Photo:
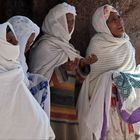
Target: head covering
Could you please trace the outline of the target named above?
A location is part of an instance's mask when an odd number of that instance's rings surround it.
[[[0,32],[1,30],[0,37],[0,51],[1,49],[0,54],[0,64],[2,68],[3,66],[3,68],[8,70],[13,69],[13,65],[14,67],[19,66],[19,64],[17,60],[17,59],[19,56],[19,45],[14,45],[8,42],[7,43],[6,34],[6,30],[8,26],[9,26],[14,35],[15,35],[15,33],[10,23],[7,22],[3,24],[0,24]]]
[[[119,15],[118,11],[113,7],[110,5],[107,4],[103,6],[98,8],[97,9],[93,15],[92,18],[92,24],[94,28],[96,31],[96,32],[100,32],[103,33],[101,32],[107,33],[112,35],[112,34],[109,29],[106,23],[106,22],[108,19],[110,15],[110,12],[115,12]]]
[[[74,48],[72,44],[69,43],[69,41],[71,37],[72,32],[70,33],[69,34],[66,18],[66,13],[70,13],[74,15],[75,17],[76,13],[75,8],[72,6],[66,3],[62,3],[55,6],[55,7],[51,9],[45,18],[43,23],[42,28],[44,34],[35,44],[31,50],[29,61],[29,67],[30,71],[34,73],[38,73],[44,75],[48,80],[49,81],[52,75],[55,68],[63,64],[68,61],[68,59],[73,61],[77,56],[77,58],[81,57],[78,53],[78,51]]]
[[[12,25],[17,37],[17,39],[19,43],[20,47],[20,51],[19,60],[22,66],[25,73],[27,72],[27,66],[26,62],[25,55],[24,56],[25,52],[26,44],[29,38],[32,33],[35,33],[35,36],[34,41],[35,39],[38,35],[40,31],[39,27],[28,18],[24,16],[14,16],[12,17],[8,20]]]
[[[42,31],[46,34],[54,36],[60,38],[62,40],[69,41],[71,37],[72,32],[73,32],[74,28],[74,26],[72,31],[71,33],[69,33],[68,28],[66,17],[66,14],[69,13],[73,14],[74,18],[76,14],[76,12],[75,7],[68,4],[64,2],[64,3],[56,5],[55,7],[51,9],[45,18],[45,19],[42,26]]]

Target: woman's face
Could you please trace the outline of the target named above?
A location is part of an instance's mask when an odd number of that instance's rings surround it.
[[[107,21],[106,20],[107,25],[111,32],[114,37],[122,37],[123,33],[125,32],[124,25],[122,18],[119,16],[121,15],[119,15],[115,12],[111,12],[109,17]]]
[[[70,13],[67,13],[66,16],[68,26],[68,30],[70,34],[72,30],[73,30],[74,24],[74,15]]]
[[[15,36],[9,26],[7,27],[8,29],[6,33],[6,38],[7,42],[12,43],[10,44],[17,45],[18,43],[18,42]]]
[[[31,45],[33,42],[35,37],[35,33],[32,33],[29,38],[26,44],[25,53],[29,50]]]

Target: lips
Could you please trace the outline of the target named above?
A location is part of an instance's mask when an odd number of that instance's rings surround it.
[[[118,30],[123,31],[124,31],[123,27],[119,27]]]
[[[119,27],[118,29],[120,32],[124,32],[124,28],[123,27]]]

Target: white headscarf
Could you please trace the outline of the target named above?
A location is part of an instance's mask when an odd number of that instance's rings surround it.
[[[104,5],[96,10],[93,16],[93,20],[92,22],[94,27],[97,32],[97,33],[91,40],[89,45],[87,49],[87,55],[89,55],[93,53],[97,56],[98,60],[95,64],[91,64],[91,71],[84,82],[81,89],[80,94],[78,101],[78,116],[80,121],[79,123],[81,136],[83,136],[85,140],[86,139],[91,140],[93,139],[93,132],[96,139],[100,139],[103,123],[103,112],[105,108],[107,118],[107,122],[109,119],[109,113],[110,105],[112,82],[111,76],[113,71],[125,71],[129,72],[130,71],[134,71],[136,67],[135,56],[135,51],[129,40],[128,34],[124,34],[124,36],[120,38],[117,38],[112,35],[106,23],[106,21],[110,15],[110,11],[115,12],[117,12],[113,7],[108,5]],[[106,105],[104,109],[104,104],[106,104]],[[98,126],[98,129],[95,127]],[[108,128],[109,124],[107,124]],[[90,96],[90,101],[89,99]],[[97,119],[92,119],[95,118]]]
[[[23,80],[24,78],[24,74],[18,61],[16,61],[19,55],[19,45],[13,45],[7,42],[6,37],[6,29],[8,25],[14,33],[13,29],[9,22],[7,22],[3,24],[0,24],[0,77],[0,127],[0,139],[22,139],[26,140],[33,139],[39,140],[41,139],[48,140],[49,138],[50,125],[48,117],[30,93],[25,84]]]
[[[26,63],[25,54],[25,50],[26,44],[29,38],[32,33],[35,33],[35,36],[34,41],[35,39],[38,35],[40,31],[39,27],[28,18],[24,16],[14,16],[12,17],[7,21],[11,23],[16,34],[17,38],[18,42],[19,40],[20,50],[19,59],[25,73],[26,73],[28,68]]]
[[[56,37],[62,40],[63,41],[69,41],[71,37],[71,35],[73,31],[70,33],[69,33],[67,24],[66,15],[68,13],[70,13],[74,15],[74,17],[76,16],[76,12],[75,7],[68,4],[64,2],[65,3],[59,4],[50,10],[46,17],[45,17],[44,21],[42,25],[42,32],[43,30],[44,34],[48,34],[48,35]],[[74,27],[73,28],[74,30]]]
[[[73,31],[70,33],[69,34],[68,27],[66,17],[66,13],[70,13],[74,15],[75,17],[76,13],[75,8],[72,6],[66,3],[62,3],[57,5],[49,11],[48,15],[45,18],[42,27],[44,34],[39,40],[33,47],[31,50],[30,58],[29,63],[29,67],[30,71],[34,73],[38,73],[43,75],[47,77],[47,78],[49,81],[55,68],[63,64],[69,60],[67,59],[73,60],[77,57],[80,57],[78,53],[74,48],[69,42],[71,35]]]
[[[106,23],[106,22],[108,19],[110,15],[110,12],[114,12],[118,14],[119,15],[118,11],[113,7],[110,5],[107,4],[103,6],[98,8],[93,15],[92,20],[92,24],[94,28],[96,31],[96,32],[101,33],[105,33],[110,34],[112,35]]]
[[[6,37],[6,30],[8,26],[9,26],[11,30],[13,33],[14,35],[15,33],[10,23],[6,22],[6,23],[0,25],[0,32],[1,30],[0,37],[0,43],[1,41],[0,46],[0,57],[1,61],[0,62],[0,67],[3,67],[7,69],[8,70],[12,69],[11,64],[17,64],[17,67],[19,63],[18,63],[17,59],[19,55],[19,45],[12,45],[11,43],[7,42]]]

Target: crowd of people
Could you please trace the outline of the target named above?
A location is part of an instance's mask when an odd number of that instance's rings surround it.
[[[10,140],[11,139],[18,140],[22,139],[27,140],[100,140],[138,140],[140,133],[140,97],[138,93],[140,92],[140,73],[139,66],[136,65],[135,54],[135,50],[131,43],[128,35],[126,34],[123,20],[118,11],[112,6],[107,4],[100,7],[93,13],[92,22],[94,28],[97,33],[91,38],[85,57],[81,56],[79,51],[69,42],[73,33],[75,26],[76,15],[77,16],[75,7],[64,2],[55,6],[49,11],[44,20],[41,29],[32,21],[28,17],[17,15],[12,17],[6,22],[0,25],[0,49],[1,47],[0,56],[0,105],[0,126],[0,139]],[[80,92],[77,89],[77,82],[82,85]],[[27,66],[26,53],[29,51],[28,62]],[[41,30],[43,35],[36,40]]]

